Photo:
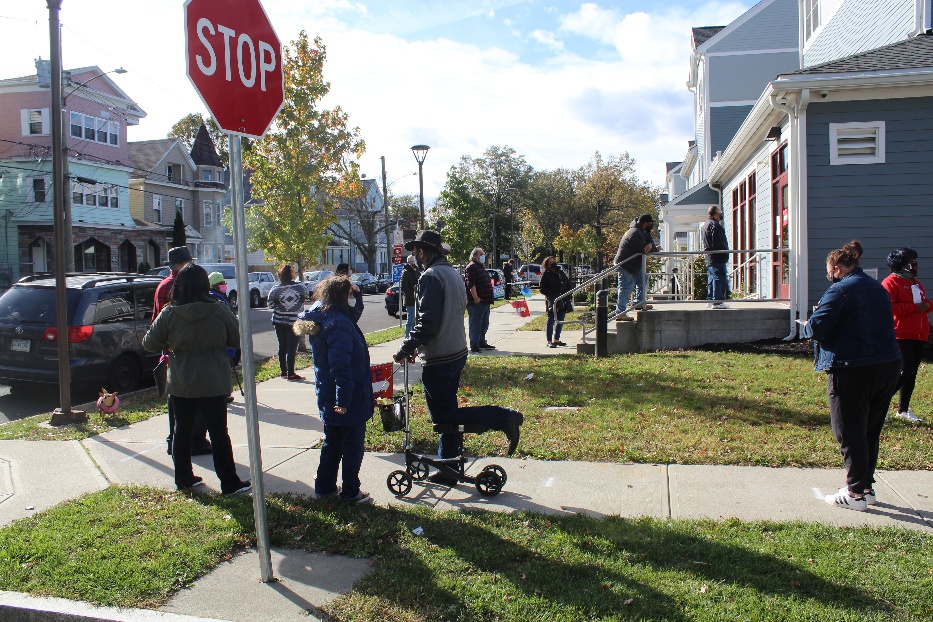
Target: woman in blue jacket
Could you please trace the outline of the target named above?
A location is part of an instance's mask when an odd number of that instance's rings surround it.
[[[323,421],[325,435],[314,490],[318,498],[337,496],[342,500],[352,502],[371,502],[369,494],[360,490],[359,474],[364,452],[364,440],[367,421],[372,417],[375,404],[373,394],[369,352],[362,333],[356,324],[351,304],[355,302],[350,280],[344,276],[337,275],[323,280],[315,290],[312,307],[300,315],[296,328],[297,333],[308,334],[313,357],[317,398],[320,415]],[[337,489],[337,473],[342,461],[342,490]]]
[[[864,511],[877,501],[873,487],[881,430],[900,375],[900,354],[896,340],[889,296],[881,283],[864,273],[857,262],[863,251],[858,241],[852,241],[841,249],[834,250],[827,257],[827,278],[832,284],[824,294],[804,328],[803,337],[811,337],[817,342],[815,370],[826,372],[832,430],[841,450],[847,474],[846,484],[838,492],[825,497],[825,502],[840,508]]]

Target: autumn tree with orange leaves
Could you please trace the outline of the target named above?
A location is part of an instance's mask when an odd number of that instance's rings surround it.
[[[327,50],[319,37],[311,41],[303,30],[283,52],[284,88],[284,103],[275,120],[273,129],[261,140],[256,140],[244,154],[244,167],[252,171],[250,179],[253,203],[246,212],[246,223],[251,232],[250,250],[261,250],[276,261],[297,263],[300,275],[306,265],[317,263],[332,236],[327,230],[336,220],[335,212],[340,198],[359,196],[361,191],[358,165],[354,160],[362,156],[365,146],[358,128],[348,128],[348,115],[338,106],[332,109],[321,109],[319,104],[331,88],[322,76]]]

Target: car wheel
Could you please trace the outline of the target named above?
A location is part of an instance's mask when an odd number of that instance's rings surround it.
[[[256,308],[260,306],[260,296],[258,290],[251,290],[250,295],[250,308]]]
[[[133,391],[138,387],[140,378],[140,368],[138,363],[132,356],[126,355],[122,355],[116,359],[111,367],[107,377],[107,390],[111,392],[125,393]]]

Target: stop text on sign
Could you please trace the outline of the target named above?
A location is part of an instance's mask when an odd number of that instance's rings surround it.
[[[207,17],[201,17],[197,23],[197,35],[205,50],[207,55],[197,54],[196,61],[198,68],[205,76],[213,76],[218,68],[218,56],[214,44],[223,49],[224,76],[226,81],[231,82],[233,78],[233,72],[231,42],[235,48],[236,69],[240,82],[247,88],[253,88],[256,83],[258,74],[260,89],[266,92],[266,76],[277,68],[276,47],[260,39],[257,46],[247,32],[237,35],[235,30],[218,23],[216,27]]]

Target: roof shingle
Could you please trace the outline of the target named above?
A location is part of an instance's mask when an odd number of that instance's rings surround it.
[[[882,71],[910,69],[933,68],[933,35],[921,34],[914,37],[877,48],[782,75],[804,75]]]

